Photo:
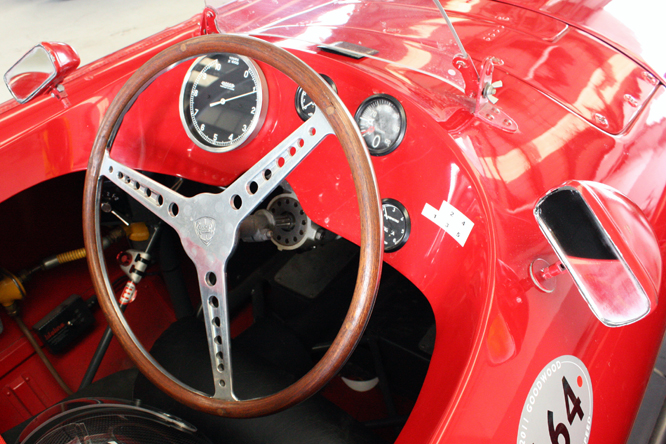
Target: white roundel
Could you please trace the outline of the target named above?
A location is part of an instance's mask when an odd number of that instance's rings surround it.
[[[535,443],[552,444],[588,444],[592,422],[593,396],[591,380],[587,369],[581,360],[574,356],[566,355],[557,358],[550,362],[539,372],[526,398],[519,424],[517,438],[517,444],[531,444]]]

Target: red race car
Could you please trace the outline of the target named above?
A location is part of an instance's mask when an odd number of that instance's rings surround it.
[[[0,105],[0,319],[4,328],[0,336],[0,432],[7,443],[113,442],[372,443],[625,443],[632,431],[666,328],[662,255],[666,247],[666,136],[665,58],[652,28],[633,19],[650,13],[627,1],[439,0],[210,0],[200,15],[81,68],[77,52],[65,43],[41,42],[19,60],[3,77],[15,100]],[[664,440],[666,422],[657,403],[638,418],[633,436]]]

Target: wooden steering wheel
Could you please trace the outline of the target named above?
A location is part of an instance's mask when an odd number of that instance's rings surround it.
[[[100,126],[91,154],[85,182],[83,218],[84,237],[90,271],[100,303],[111,328],[125,350],[143,374],[164,392],[189,407],[216,415],[232,417],[256,417],[283,410],[306,399],[318,391],[339,371],[351,354],[361,337],[373,307],[380,277],[383,251],[381,206],[373,169],[362,138],[349,112],[338,97],[318,74],[292,54],[263,40],[239,35],[209,35],[195,38],[175,44],[149,60],[129,79],[112,102]],[[353,176],[360,211],[361,249],[359,269],[352,301],[344,322],[328,352],[306,375],[290,386],[272,395],[260,399],[239,400],[234,396],[225,274],[226,263],[235,246],[238,226],[280,183],[323,138],[334,133],[342,145]],[[185,197],[151,179],[145,175],[112,159],[111,150],[116,132],[125,114],[141,91],[162,71],[183,60],[214,53],[235,53],[264,62],[285,74],[301,86],[317,105],[317,112],[221,193],[216,195],[205,193],[192,197]],[[178,381],[161,367],[140,344],[127,324],[116,301],[104,267],[99,228],[99,204],[101,184],[104,177],[110,180],[168,224],[179,234],[185,250],[194,263],[197,271],[215,388],[213,397],[195,390]],[[194,222],[203,217],[218,219],[218,234],[206,242],[197,235]]]

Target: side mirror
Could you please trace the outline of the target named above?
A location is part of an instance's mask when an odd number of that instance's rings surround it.
[[[600,321],[609,327],[622,326],[635,322],[647,315],[656,305],[661,278],[662,262],[657,240],[644,214],[633,202],[613,188],[596,182],[570,181],[549,192],[539,200],[533,212],[542,231],[576,284],[581,294]]]
[[[29,51],[5,73],[4,78],[5,83],[15,99],[20,103],[25,103],[40,93],[58,85],[63,78],[79,66],[80,59],[77,53],[68,44],[51,42],[43,42]]]

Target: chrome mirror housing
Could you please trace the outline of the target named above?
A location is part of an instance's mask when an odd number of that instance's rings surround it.
[[[597,318],[607,326],[614,327],[631,324],[646,316],[656,306],[661,277],[661,256],[656,238],[644,214],[633,202],[616,190],[602,183],[583,181],[570,181],[550,191],[538,201],[534,209],[534,215],[542,231],[576,284],[581,294]]]
[[[4,74],[4,81],[14,98],[20,103],[25,103],[37,95],[59,84],[65,76],[78,67],[80,59],[77,53],[67,44],[51,42],[43,42],[31,49]]]

